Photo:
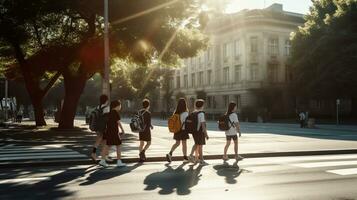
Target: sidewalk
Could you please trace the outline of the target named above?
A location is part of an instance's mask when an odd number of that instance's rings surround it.
[[[246,157],[289,156],[343,153],[357,153],[357,131],[350,131],[356,126],[341,127],[337,130],[326,129],[332,125],[324,125],[325,128],[315,129],[300,129],[297,124],[292,124],[248,123],[242,122],[242,128],[243,136],[239,140],[239,153]],[[12,129],[7,131],[1,128],[0,137],[0,155],[1,153],[0,165],[15,166],[20,166],[26,164],[61,164],[72,162],[79,164],[90,164],[89,154],[94,141],[95,135],[87,130],[83,120],[76,120],[76,124],[80,129],[73,131],[59,131],[48,129],[50,127],[54,127],[53,121],[48,120],[49,124],[47,128]],[[167,121],[154,119],[153,123],[155,127],[152,133],[152,145],[146,154],[150,161],[161,161],[165,160],[165,155],[169,150],[174,142],[172,138],[173,134],[168,132],[166,125]],[[210,138],[204,148],[204,153],[207,159],[216,159],[221,157],[225,143],[225,136],[223,132],[217,130],[216,122],[208,122],[209,134]],[[124,128],[127,132],[122,146],[123,158],[128,162],[136,162],[138,155],[138,134],[129,132],[130,129],[127,123],[130,120],[126,118],[123,121]],[[181,159],[181,146],[174,152],[175,160]],[[189,151],[193,143],[191,138],[188,142]],[[114,151],[111,156],[115,157]],[[232,146],[229,151],[232,152]]]

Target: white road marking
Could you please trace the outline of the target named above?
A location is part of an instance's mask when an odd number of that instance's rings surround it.
[[[1,156],[0,161],[7,161],[22,160],[26,160],[41,159],[58,158],[87,158],[87,156],[86,155],[78,154],[60,155],[53,155],[49,154],[49,155],[30,156],[16,157],[2,157]]]
[[[22,178],[10,179],[0,180],[0,184],[6,184],[21,183],[28,182],[39,181],[48,180],[51,178],[49,177],[35,177],[31,178]]]
[[[330,170],[329,170],[325,172],[333,173],[339,175],[345,176],[346,175],[356,175],[357,173],[357,168],[346,168],[346,169]]]
[[[305,168],[311,168],[328,167],[340,166],[353,165],[357,165],[357,160],[354,160],[350,161],[339,161],[321,162],[316,162],[304,163],[290,164],[293,166]]]

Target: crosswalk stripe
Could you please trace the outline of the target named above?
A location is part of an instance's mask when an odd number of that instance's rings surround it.
[[[27,182],[38,181],[48,180],[51,178],[49,177],[35,177],[31,178],[24,178],[10,179],[0,180],[0,184],[6,184],[21,183]]]
[[[81,155],[80,153],[72,151],[73,152],[52,152],[48,153],[44,152],[31,153],[21,154],[0,154],[2,158],[4,156],[13,157],[18,157],[29,156],[33,156],[50,155]]]
[[[68,155],[44,155],[32,156],[14,157],[2,157],[1,156],[0,161],[7,161],[22,160],[26,160],[41,159],[58,158],[84,158],[88,157],[86,155],[78,154],[72,154]]]
[[[357,173],[357,168],[348,168],[346,169],[330,170],[329,170],[326,172],[333,173],[339,175],[345,176],[346,175],[356,175]]]
[[[340,166],[353,165],[357,165],[357,160],[350,160],[346,161],[340,161],[322,162],[314,162],[304,163],[290,164],[293,166],[305,168],[311,168],[328,167]]]
[[[73,152],[72,150],[68,149],[47,149],[43,150],[0,150],[0,154],[9,154],[24,153],[24,154],[29,153],[34,153],[39,152],[37,153],[46,152]]]

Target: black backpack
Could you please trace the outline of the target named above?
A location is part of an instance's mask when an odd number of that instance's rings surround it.
[[[103,132],[105,131],[108,117],[107,114],[103,113],[104,109],[108,106],[100,107],[102,106],[99,106],[96,108],[91,112],[90,119],[89,127],[91,131],[99,132]]]
[[[143,116],[146,111],[145,110],[141,110],[136,113],[138,114],[135,114],[131,120],[130,125],[131,131],[135,133],[143,132],[145,129],[145,127],[144,116]]]
[[[226,115],[221,116],[218,121],[217,120],[219,130],[223,131],[227,131],[228,130],[232,127],[234,127],[234,125],[229,118],[230,114],[226,114]]]
[[[185,131],[186,131],[191,134],[193,134],[199,131],[197,130],[198,122],[198,114],[201,113],[205,113],[202,111],[198,111],[200,112],[194,112],[190,113],[186,119],[184,124],[185,126]]]

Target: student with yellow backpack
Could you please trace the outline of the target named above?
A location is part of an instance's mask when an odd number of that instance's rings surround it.
[[[170,151],[166,156],[168,162],[172,162],[172,155],[176,148],[182,143],[183,159],[184,162],[188,162],[187,151],[187,139],[189,139],[189,137],[188,133],[185,129],[184,124],[187,117],[189,115],[186,101],[184,98],[180,98],[177,105],[176,109],[172,116],[168,118],[168,127],[170,132],[174,134],[173,139],[177,140],[176,141],[172,146],[171,150]]]

